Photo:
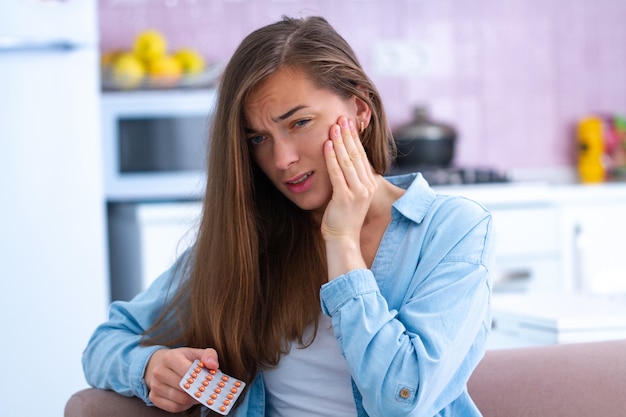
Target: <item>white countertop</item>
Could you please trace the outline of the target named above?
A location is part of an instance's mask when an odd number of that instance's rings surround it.
[[[572,202],[591,203],[615,201],[626,202],[626,182],[609,182],[597,184],[554,184],[544,181],[515,182],[504,183],[442,186],[433,187],[438,193],[445,194],[461,195],[470,198],[483,204],[488,207],[492,206],[525,205],[545,205]]]
[[[493,314],[501,318],[514,319],[527,326],[557,332],[562,331],[607,328],[622,328],[626,331],[626,297],[593,295],[574,293],[560,293],[541,292],[537,293],[511,294],[494,294],[492,301]]]
[[[493,322],[492,339],[492,348],[526,346],[596,341],[615,339],[626,339],[626,296],[617,297],[597,296],[575,293],[561,293],[540,292],[536,293],[504,294],[494,294],[492,301]]]

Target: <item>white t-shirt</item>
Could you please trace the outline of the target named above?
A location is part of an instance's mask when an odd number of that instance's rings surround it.
[[[356,417],[356,412],[350,374],[345,359],[341,354],[331,326],[331,318],[321,313],[316,339],[307,349],[300,348],[297,342],[292,343],[290,352],[282,357],[277,367],[263,370],[263,378],[266,390],[266,417],[316,417],[332,415],[334,417]],[[312,325],[305,330],[303,341],[309,341],[313,331]]]

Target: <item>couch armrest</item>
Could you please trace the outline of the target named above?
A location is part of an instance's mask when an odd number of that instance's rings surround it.
[[[544,417],[587,417],[591,416],[618,417],[626,417],[626,340],[582,343],[496,350],[487,351],[485,356],[471,377],[468,386],[470,395],[485,417]]]
[[[626,340],[546,346],[529,348],[489,350],[469,380],[468,386],[469,393],[485,417],[622,417],[626,416]],[[130,398],[108,391],[90,388],[77,392],[67,401],[64,417],[181,417],[189,414],[171,414],[157,408],[146,406],[139,398]]]
[[[191,414],[172,414],[152,406],[148,406],[140,399],[136,397],[125,397],[114,392],[100,389],[90,388],[78,392],[71,396],[66,405],[64,413],[64,417],[175,417],[188,416]]]

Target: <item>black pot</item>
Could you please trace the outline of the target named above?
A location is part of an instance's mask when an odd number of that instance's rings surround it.
[[[396,160],[396,165],[401,168],[440,167],[446,167],[450,165],[454,156],[454,151],[457,135],[455,129],[449,125],[431,120],[426,108],[418,107],[415,111],[414,122],[402,127],[393,134],[398,153]]]

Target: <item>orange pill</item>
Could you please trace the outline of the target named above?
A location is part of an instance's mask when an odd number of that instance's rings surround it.
[[[204,392],[206,389],[206,387],[204,386],[199,386],[198,389],[199,391]]]
[[[187,390],[188,389],[191,387],[191,384],[189,383],[185,383],[184,386]]]
[[[234,397],[235,396],[231,393],[230,392],[227,396],[228,399],[232,400]]]
[[[229,377],[227,375],[223,375],[221,379],[225,382],[229,380]]]
[[[230,401],[228,400],[224,400],[223,403],[224,405],[228,406],[230,403]]]
[[[231,389],[232,394],[233,393],[237,393],[238,389],[234,387]]]
[[[218,397],[218,395],[214,393],[209,396],[213,399],[217,399]]]
[[[192,384],[194,381],[194,379],[192,378],[188,378],[187,381],[188,383]]]
[[[221,406],[220,409],[220,411],[225,412],[227,408],[226,406]]]
[[[203,368],[204,366],[203,362],[199,362],[198,365],[199,367]]]
[[[195,395],[198,399],[199,398],[202,396],[202,393],[200,392],[196,392]]]
[[[221,393],[221,388],[217,387],[214,389],[214,392],[218,394]]]
[[[206,387],[207,386],[209,385],[209,381],[205,380],[203,382],[202,380],[202,385]]]
[[[201,368],[199,367],[197,367],[193,370],[197,373],[201,372]]]
[[[209,381],[211,381],[213,378],[213,376],[211,375],[207,375],[205,379]]]
[[[223,388],[225,385],[226,384],[222,381],[221,380],[218,384],[219,387]]]
[[[241,382],[239,381],[237,381],[233,384],[237,387],[240,387],[241,386]]]
[[[192,372],[191,375],[191,377],[195,379],[196,377],[197,379],[198,374],[196,372]]]
[[[209,373],[212,375],[215,375],[216,374],[216,370],[212,369],[210,371],[209,369]]]
[[[214,400],[213,399],[209,399],[208,401],[207,399],[207,403],[208,405],[212,405],[214,404]]]

